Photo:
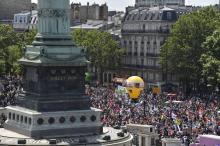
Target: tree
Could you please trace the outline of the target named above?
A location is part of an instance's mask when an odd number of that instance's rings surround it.
[[[35,35],[36,35],[36,31],[34,30],[29,32],[25,32],[19,33],[14,31],[12,27],[9,25],[0,25],[0,73],[3,74],[20,74],[21,72],[21,68],[17,61],[22,57],[23,47],[24,49],[25,45],[31,44],[33,40]]]
[[[210,36],[219,25],[220,23],[220,15],[218,11],[211,7],[206,7],[206,8],[193,12],[181,16],[177,22],[174,25],[171,31],[170,37],[167,40],[163,46],[161,52],[161,63],[163,67],[167,69],[165,64],[167,64],[169,72],[172,72],[178,75],[180,82],[182,82],[185,87],[189,87],[189,83],[194,83],[197,88],[200,83],[202,77],[201,76],[203,67],[200,61],[201,56],[208,50],[202,47],[203,42],[205,41],[207,36]]]
[[[203,80],[206,86],[208,84],[212,86],[212,87],[216,87],[220,85],[220,27],[219,29],[215,31],[212,35],[207,37],[206,41],[203,43],[203,47],[206,49],[206,53],[202,54],[201,59],[200,57],[200,61],[201,63],[203,68],[202,71]]]
[[[75,41],[77,45],[86,48],[86,53],[89,60],[97,69],[98,71],[98,79],[102,84],[102,76],[104,69],[115,69],[120,66],[122,55],[124,51],[121,47],[120,49],[118,42],[115,41],[109,33],[96,30],[87,31],[79,29],[74,31],[73,34],[74,41]]]
[[[31,45],[34,40],[37,33],[38,32],[34,29],[27,32],[24,32],[24,39],[23,43],[26,45]]]
[[[5,73],[11,73],[11,70],[12,66],[11,61],[12,61],[10,57],[15,53],[17,52],[12,52],[13,49],[9,48],[11,47],[9,46],[18,45],[21,40],[22,37],[16,33],[14,31],[12,27],[8,25],[0,25],[0,58],[2,63],[1,66],[1,71],[3,71]],[[16,51],[18,51],[17,49]]]

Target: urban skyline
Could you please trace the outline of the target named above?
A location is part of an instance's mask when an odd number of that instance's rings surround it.
[[[75,3],[79,3],[79,2],[84,5],[88,2],[91,4],[95,3],[98,4],[102,4],[107,3],[109,7],[109,11],[110,10],[125,11],[125,7],[129,6],[133,6],[135,4],[135,0],[128,0],[130,1],[122,0],[118,1],[120,0],[70,0],[70,1]],[[198,0],[186,0],[186,5],[200,6],[204,6],[218,4],[219,2],[219,0],[202,0],[204,1]],[[37,2],[37,0],[32,0],[32,2]]]

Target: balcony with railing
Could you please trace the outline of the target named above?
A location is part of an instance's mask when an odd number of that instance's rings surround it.
[[[128,64],[124,64],[123,66],[124,68],[135,69],[148,69],[155,70],[159,70],[162,68],[160,66],[156,66],[146,65],[134,65]]]
[[[141,52],[140,55],[141,56],[143,57],[144,56],[144,52]]]
[[[161,55],[154,53],[148,53],[147,51],[146,56],[151,57],[159,57]]]
[[[169,34],[170,33],[170,29],[164,29],[150,30],[136,29],[138,30],[129,30],[123,29],[121,30],[122,34],[131,33],[156,33]]]

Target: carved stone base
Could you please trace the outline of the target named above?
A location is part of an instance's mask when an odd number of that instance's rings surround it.
[[[43,98],[43,97],[38,98],[33,96],[34,95],[28,96],[23,95],[23,98],[21,94],[18,100],[18,105],[22,107],[30,109],[35,111],[42,112],[60,111],[64,111],[81,110],[89,110],[90,108],[90,101],[89,97],[84,95],[82,96],[56,96],[49,98],[47,97]]]
[[[96,109],[92,108],[89,110],[68,111],[50,112],[38,112],[23,108],[14,106],[12,106],[5,108],[7,109],[7,113],[6,113],[8,118],[6,122],[4,128],[30,137],[37,138],[48,138],[61,137],[79,135],[88,135],[101,134],[102,132],[102,124],[100,120],[100,118],[101,110]]]

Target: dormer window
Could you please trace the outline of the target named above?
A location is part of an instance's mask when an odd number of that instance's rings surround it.
[[[171,12],[167,12],[167,18],[168,20],[172,20],[172,13]]]

